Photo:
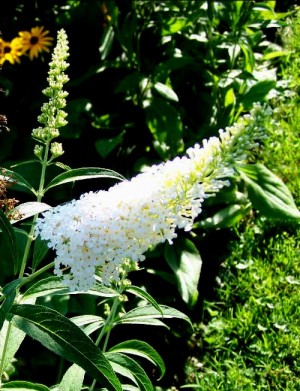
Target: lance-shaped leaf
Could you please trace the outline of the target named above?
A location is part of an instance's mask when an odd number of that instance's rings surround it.
[[[250,200],[254,208],[260,211],[264,215],[271,218],[288,219],[293,219],[300,220],[300,212],[296,206],[292,195],[288,188],[281,180],[281,179],[263,165],[258,163],[259,164],[239,164],[237,167],[242,178],[245,182],[247,186],[249,200]]]
[[[165,370],[165,366],[164,362],[161,357],[156,350],[152,348],[149,344],[143,341],[137,340],[129,340],[120,343],[112,347],[109,352],[113,353],[117,352],[125,354],[129,354],[144,358],[146,359],[159,368],[160,372],[160,378],[164,376]]]
[[[126,323],[135,324],[143,324],[165,326],[165,324],[158,319],[169,319],[176,318],[188,322],[191,327],[193,327],[191,322],[188,316],[181,312],[175,309],[165,305],[160,305],[160,311],[159,311],[151,305],[146,305],[146,306],[134,308],[134,309],[129,311],[124,315],[121,316],[116,322],[116,324]]]
[[[126,292],[129,292],[145,300],[151,304],[155,308],[160,312],[161,312],[161,315],[163,315],[159,305],[153,297],[147,292],[141,288],[133,285],[130,285],[126,290]]]
[[[4,301],[1,303],[0,310],[0,330],[1,330],[7,314],[11,308],[14,302],[16,295],[16,291],[20,283],[23,279],[17,279],[12,281],[3,287],[2,292],[2,293],[5,297]]]
[[[37,340],[43,345],[50,350],[64,358],[78,365],[86,371],[91,377],[95,379],[109,390],[113,390],[122,391],[122,387],[111,366],[108,361],[100,350],[88,336],[70,320],[55,310],[39,305],[32,305],[26,304],[24,305],[14,305],[10,310],[13,324],[31,337]]]
[[[26,381],[11,381],[6,383],[5,383],[1,386],[1,390],[20,391],[50,391],[50,389],[46,386],[42,384],[34,383]]]
[[[139,386],[140,390],[153,391],[153,386],[148,376],[144,370],[136,361],[129,357],[121,353],[113,353],[107,352],[105,355],[111,364],[115,371],[121,375],[126,377],[130,379]]]
[[[12,187],[15,190],[24,191],[36,195],[36,192],[32,185],[24,178],[19,174],[16,172],[6,169],[5,170],[5,175],[0,175],[0,180],[9,180],[7,181],[15,182]]]
[[[51,206],[45,203],[32,201],[34,202],[26,202],[15,207],[11,213],[13,215],[17,214],[19,216],[16,220],[12,220],[11,223],[14,223],[25,219],[33,216],[39,213],[41,213],[47,210],[51,209]]]
[[[63,377],[57,389],[57,391],[81,391],[84,378],[85,372],[82,368],[75,364],[73,364],[66,372]]]
[[[75,181],[88,179],[99,178],[109,178],[123,181],[125,178],[120,174],[112,170],[108,169],[101,168],[95,167],[88,167],[86,168],[82,168],[72,169],[55,177],[45,188],[45,192],[52,188],[56,186]]]

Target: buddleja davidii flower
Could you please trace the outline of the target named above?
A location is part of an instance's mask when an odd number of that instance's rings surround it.
[[[196,217],[200,214],[203,201],[208,196],[218,191],[229,183],[228,179],[233,174],[231,153],[240,160],[246,157],[249,151],[243,150],[244,147],[251,148],[256,145],[255,139],[261,136],[261,128],[257,127],[256,117],[251,115],[236,125],[221,132],[221,138],[214,137],[204,141],[203,146],[197,145],[187,150],[187,155],[152,167],[128,181],[118,183],[107,191],[92,192],[82,195],[80,199],[47,211],[37,222],[35,233],[48,242],[48,246],[56,250],[55,273],[59,276],[63,276],[64,282],[71,290],[88,290],[95,282],[94,276],[95,270],[103,284],[118,283],[120,270],[125,261],[139,262],[145,259],[145,253],[149,248],[166,241],[172,242],[177,236],[177,228],[190,230]],[[70,271],[65,275],[62,271],[62,267],[67,267]]]
[[[41,109],[42,114],[38,116],[38,121],[43,125],[33,130],[32,133],[33,138],[45,144],[48,143],[59,136],[59,128],[67,124],[66,118],[67,114],[63,109],[66,105],[66,98],[68,94],[63,88],[64,84],[69,80],[68,76],[64,73],[69,65],[66,61],[69,55],[69,51],[67,35],[62,28],[58,33],[57,38],[57,42],[52,55],[52,60],[50,63],[47,81],[49,86],[42,91],[49,98],[48,102],[44,103]],[[53,146],[49,148],[52,153],[52,159],[63,154],[62,146],[57,143]],[[35,155],[41,160],[43,153],[43,148],[40,146],[36,146],[34,150]]]

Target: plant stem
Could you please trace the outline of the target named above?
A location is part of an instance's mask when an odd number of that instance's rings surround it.
[[[104,335],[105,335],[105,339],[103,344],[102,353],[104,353],[105,352],[107,348],[110,335],[113,328],[113,325],[117,309],[120,301],[118,296],[113,299],[114,300],[109,314],[105,322],[97,339],[95,343],[98,346],[100,343]],[[96,380],[94,379],[89,389],[91,391],[93,391],[96,384]]]
[[[34,239],[34,228],[37,217],[37,214],[33,218],[32,224],[29,232],[28,237],[25,248],[19,273],[17,278],[23,278],[27,264],[28,259],[32,243]],[[43,158],[42,163],[42,167],[40,180],[39,187],[37,194],[37,201],[40,202],[44,194],[44,189],[46,170],[48,163],[48,157],[50,145],[50,140],[45,143],[45,149]],[[3,373],[5,369],[4,364],[11,332],[12,323],[10,321],[9,323],[5,337],[5,338],[0,365],[0,388],[1,386],[1,380]],[[18,287],[16,291],[16,295],[17,297],[21,286],[27,283],[45,271],[52,267],[54,263],[52,262],[34,273],[23,281]]]

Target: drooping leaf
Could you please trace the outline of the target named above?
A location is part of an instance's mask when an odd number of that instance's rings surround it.
[[[164,255],[170,267],[171,267],[177,278],[177,285],[182,298],[191,308],[196,304],[198,297],[198,286],[202,264],[202,260],[199,252],[193,242],[185,238],[181,239],[180,238],[176,241],[176,245],[172,246],[167,244],[165,247]]]
[[[50,391],[50,389],[46,386],[42,384],[34,383],[27,381],[12,381],[2,384],[1,389],[13,391]]]
[[[0,175],[0,180],[8,180],[14,182],[15,182],[12,187],[12,189],[21,191],[25,191],[26,193],[30,193],[36,195],[36,192],[32,185],[22,176],[16,172],[6,169],[5,170],[5,175]]]
[[[58,386],[57,391],[81,391],[84,379],[85,372],[82,368],[75,364],[73,364],[65,373],[61,381]]]
[[[13,305],[10,311],[13,324],[31,337],[37,340],[48,349],[83,368],[89,375],[110,390],[122,390],[121,385],[108,361],[100,350],[85,333],[70,320],[56,311],[52,309],[39,305],[33,305],[26,304],[22,305]]]
[[[12,223],[15,223],[19,221],[33,216],[39,213],[41,213],[47,210],[51,209],[51,206],[45,203],[32,201],[34,202],[26,202],[21,204],[17,206],[13,209],[12,213],[21,216],[16,219],[17,220],[12,220]]]
[[[116,372],[133,380],[134,379],[141,390],[150,391],[154,390],[153,386],[147,374],[144,370],[136,361],[122,353],[114,353],[108,352],[104,354],[109,361]]]
[[[125,341],[118,344],[112,347],[108,352],[118,352],[126,354],[136,355],[136,356],[145,358],[158,367],[160,371],[160,378],[164,376],[165,370],[165,366],[164,362],[161,357],[156,350],[152,348],[149,344],[143,341],[137,340],[128,340],[130,341]]]
[[[79,168],[70,170],[66,172],[60,174],[53,179],[45,188],[45,192],[52,188],[56,186],[75,181],[96,178],[109,178],[123,181],[125,178],[120,174],[112,170],[108,169],[101,168],[95,167],[88,167],[86,168]]]
[[[145,300],[151,304],[156,309],[161,312],[162,316],[163,315],[161,310],[160,309],[159,305],[153,297],[147,292],[143,289],[139,287],[132,285],[130,285],[127,289],[126,287],[126,292],[129,292]]]
[[[264,215],[268,217],[282,219],[290,219],[299,220],[300,216],[300,212],[297,208],[292,195],[288,188],[278,176],[258,162],[257,164],[240,164],[236,166],[247,186],[249,200],[250,200],[254,208],[261,212]]]
[[[160,312],[151,305],[146,305],[146,306],[134,308],[123,315],[115,322],[118,324],[125,323],[138,324],[136,323],[153,325],[154,324],[162,326],[164,323],[160,321],[158,323],[154,322],[160,319],[179,319],[184,321],[188,323],[192,328],[192,324],[188,316],[181,312],[173,308],[164,305],[160,305]]]
[[[100,329],[104,324],[104,320],[102,317],[95,315],[79,315],[81,316],[76,316],[71,318],[72,322],[73,322],[79,327],[83,330],[86,335],[89,335],[94,332]]]

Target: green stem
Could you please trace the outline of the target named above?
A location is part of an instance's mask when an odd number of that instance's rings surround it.
[[[47,265],[46,265],[40,269],[36,271],[32,274],[24,279],[23,282],[20,283],[19,288],[24,285],[30,282],[40,275],[44,273],[46,271],[50,269],[54,266],[54,262],[52,262]]]
[[[32,222],[25,249],[19,273],[18,278],[22,278],[24,275],[25,270],[32,242],[33,242],[34,238],[34,228],[37,217],[37,215],[35,215]],[[48,157],[50,145],[50,141],[47,141],[45,146],[45,150],[44,155],[42,162],[42,167],[40,180],[39,187],[37,194],[37,202],[41,202],[42,198],[44,194],[44,189],[46,170],[48,162]]]
[[[10,333],[11,331],[12,324],[10,321],[7,328],[7,330],[3,347],[3,353],[1,358],[0,367],[0,390],[2,387],[2,376],[5,369],[4,365],[5,361],[5,358],[8,345]]]
[[[34,239],[34,228],[37,217],[37,215],[35,215],[32,222],[24,252],[18,278],[23,278],[27,264],[28,259],[32,243]],[[40,180],[39,187],[37,194],[37,201],[40,202],[44,194],[44,186],[45,182],[46,170],[48,163],[48,157],[50,145],[50,140],[46,142],[43,160],[42,161],[42,167]],[[11,322],[9,322],[5,338],[0,365],[0,387],[1,385],[1,380],[4,370],[5,370],[4,365],[12,326]],[[53,266],[53,262],[44,267],[34,273],[23,281],[19,286],[17,290],[17,297],[21,286],[35,278],[39,275]]]
[[[116,312],[119,304],[119,297],[115,297],[113,303],[112,307],[108,316],[97,339],[95,343],[98,346],[100,343],[104,335],[105,335],[105,339],[103,344],[102,353],[104,353],[105,352],[107,348],[110,335],[113,328],[114,321]],[[93,380],[93,381],[89,389],[91,391],[93,391],[96,384],[96,380]]]

